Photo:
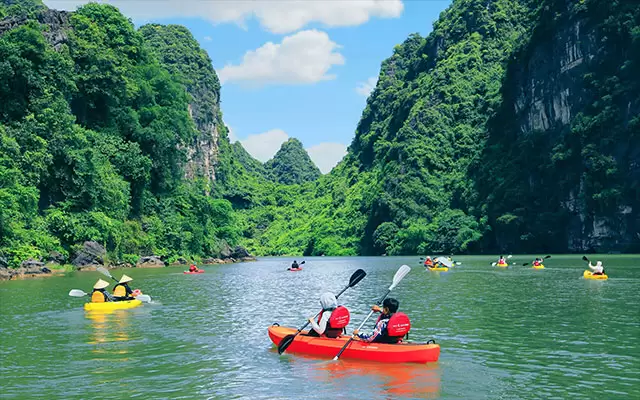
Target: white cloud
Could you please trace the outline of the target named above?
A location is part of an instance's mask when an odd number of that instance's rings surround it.
[[[247,138],[240,141],[243,147],[255,158],[262,162],[265,162],[272,158],[282,145],[289,137],[282,129],[273,129],[266,132],[258,134],[250,135]]]
[[[227,125],[228,133],[228,137],[230,142],[233,143],[239,140],[238,138],[231,127]]]
[[[386,18],[397,18],[402,14],[404,6],[402,0],[334,0],[324,1],[312,0],[294,1],[272,0],[241,0],[219,1],[189,0],[98,0],[99,2],[113,4],[129,17],[136,19],[148,20],[175,17],[194,17],[206,19],[214,23],[235,23],[243,27],[247,19],[256,18],[263,27],[272,33],[283,34],[293,32],[315,22],[323,24],[328,27],[355,26],[365,23],[373,17]],[[76,6],[89,2],[88,0],[43,0],[50,8],[73,10]]]
[[[281,43],[277,44],[270,42],[255,50],[246,52],[240,65],[227,65],[218,71],[219,80],[223,83],[233,81],[248,81],[258,85],[265,84],[302,84],[334,79],[336,75],[328,74],[329,69],[335,65],[343,65],[345,61],[344,57],[336,51],[340,46],[333,42],[325,32],[314,30],[305,30],[284,38]]]
[[[365,82],[360,82],[356,88],[356,92],[366,97],[368,97],[375,88],[377,84],[378,78],[379,77],[371,77]]]
[[[213,40],[211,36],[206,36],[202,39],[204,39],[204,41],[209,42]]]
[[[327,173],[340,162],[347,153],[347,146],[341,143],[324,142],[306,149],[311,158],[323,174]]]

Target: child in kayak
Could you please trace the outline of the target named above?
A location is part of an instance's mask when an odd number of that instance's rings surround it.
[[[99,279],[94,285],[91,297],[91,303],[101,303],[106,302],[113,301],[112,296],[105,290],[109,285],[109,283],[101,279]]]
[[[121,278],[118,283],[114,286],[113,290],[113,294],[116,300],[119,301],[126,300],[130,300],[134,299],[133,290],[129,287],[128,282],[132,282],[132,278],[128,276],[123,274]]]
[[[349,312],[347,308],[343,306],[338,306],[336,296],[329,292],[325,292],[320,297],[320,302],[322,309],[317,324],[312,317],[308,318],[312,328],[307,335],[317,337],[324,336],[331,338],[336,338],[340,336],[348,323],[350,318]]]
[[[371,309],[376,312],[382,312],[377,321],[374,329],[371,334],[367,334],[359,333],[357,329],[352,333],[363,341],[369,342],[395,344],[400,342],[405,335],[409,332],[410,326],[410,321],[406,314],[397,312],[400,303],[394,298],[388,298],[384,300],[382,309],[375,304]]]
[[[593,271],[593,275],[604,275],[604,268],[601,261],[597,261],[596,265],[594,266],[592,265],[590,261],[589,260],[589,265],[588,263],[589,268]]]

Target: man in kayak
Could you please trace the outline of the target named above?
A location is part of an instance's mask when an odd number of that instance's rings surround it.
[[[596,265],[594,266],[592,265],[590,261],[589,260],[589,265],[588,263],[589,268],[593,271],[593,275],[604,275],[604,268],[601,261],[597,261]]]
[[[105,290],[109,285],[109,283],[101,279],[99,279],[94,285],[91,297],[91,303],[101,303],[106,302],[113,301],[112,296]]]
[[[294,261],[291,266],[290,268],[293,269],[298,269],[300,268],[298,262],[297,264],[297,260],[294,260]]]
[[[114,296],[117,301],[128,300],[134,300],[133,291],[127,283],[132,281],[132,278],[124,274],[123,274],[121,278],[118,283],[114,286],[113,291]]]
[[[425,267],[429,267],[433,266],[433,262],[429,256],[425,259],[424,265]]]
[[[501,265],[505,265],[506,264],[506,260],[502,254],[499,258],[499,260],[497,264]]]
[[[384,300],[382,309],[375,304],[371,309],[376,312],[382,312],[372,333],[368,334],[359,333],[357,329],[352,333],[359,337],[362,341],[369,342],[394,344],[399,343],[408,332],[410,327],[410,322],[408,317],[403,313],[398,313],[399,303],[395,298],[388,298]]]
[[[542,259],[540,258],[536,258],[532,264],[537,267],[537,266],[541,266],[542,264]]]
[[[189,272],[197,272],[198,270],[198,268],[193,264],[191,264],[189,268]]]
[[[320,302],[322,309],[317,323],[312,317],[308,318],[312,328],[307,335],[316,337],[323,336],[323,335],[330,338],[336,338],[340,336],[347,325],[350,318],[349,312],[347,308],[343,306],[338,306],[336,297],[333,293],[327,292],[320,295]]]

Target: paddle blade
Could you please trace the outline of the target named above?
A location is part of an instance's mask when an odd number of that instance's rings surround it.
[[[491,265],[492,266],[496,266],[497,263],[496,262],[492,262]]]
[[[78,289],[73,289],[69,291],[69,296],[76,297],[83,297],[87,295],[88,294],[83,291]]]
[[[589,262],[589,260],[585,255],[584,257],[583,255],[582,260]]]
[[[529,263],[523,263],[522,266],[526,266],[530,264]]]
[[[399,269],[394,276],[392,285],[389,288],[389,290],[393,290],[408,273],[410,272],[411,268],[407,265],[402,265]]]
[[[292,334],[288,334],[290,335],[285,336],[278,346],[278,352],[280,355],[286,351],[286,350],[290,345],[293,341],[296,335]]]
[[[306,261],[303,261],[299,264],[302,265],[306,263]]]
[[[352,275],[349,282],[349,287],[353,287],[358,283],[366,276],[366,272],[361,269],[357,269]]]
[[[139,300],[144,303],[150,303],[151,301],[151,296],[142,294],[135,297],[135,298]]]
[[[512,258],[513,256],[512,255],[508,255],[507,258],[508,259]]]
[[[96,270],[106,276],[114,280],[116,280],[108,271],[106,268],[102,267],[98,267]]]
[[[543,258],[545,259],[551,258],[551,255],[548,255]]]

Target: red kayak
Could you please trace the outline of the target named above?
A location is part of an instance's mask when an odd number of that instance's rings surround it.
[[[187,274],[197,274],[204,273],[205,271],[201,269],[193,272],[189,271],[185,271],[182,273]]]
[[[342,354],[341,358],[393,363],[424,363],[437,361],[440,353],[440,346],[434,343],[430,344],[405,343],[397,344],[366,343],[355,339]],[[317,337],[303,336],[309,331],[302,331],[293,341],[287,349],[287,352],[308,354],[332,358],[338,353],[350,337],[343,335],[335,339],[323,337]],[[273,325],[268,328],[268,334],[273,343],[278,345],[286,335],[296,333],[297,329]]]
[[[301,267],[299,268],[288,268],[289,271],[300,271],[304,268]]]

